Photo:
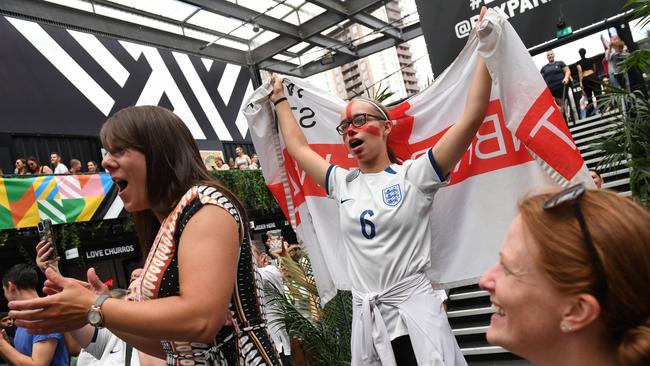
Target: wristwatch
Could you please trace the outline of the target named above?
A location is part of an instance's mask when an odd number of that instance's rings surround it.
[[[110,297],[108,295],[102,294],[97,299],[90,309],[87,314],[87,319],[90,324],[91,325],[98,328],[103,328],[104,318],[101,309],[102,304]]]

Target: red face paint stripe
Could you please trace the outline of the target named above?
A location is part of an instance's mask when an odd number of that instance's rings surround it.
[[[381,134],[381,130],[377,127],[373,125],[371,125],[367,123],[365,125],[355,128],[359,131],[367,132],[368,133],[376,136],[380,136]]]
[[[354,101],[350,101],[346,107],[345,111],[346,117],[347,120],[350,121],[352,120],[352,116],[351,112],[352,106],[354,103]]]

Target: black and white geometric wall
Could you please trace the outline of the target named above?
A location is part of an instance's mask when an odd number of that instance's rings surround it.
[[[248,68],[173,51],[16,18],[0,16],[0,127],[4,132],[61,134],[68,135],[97,135],[105,118],[120,109],[133,105],[159,105],[174,111],[184,121],[203,148],[218,147],[210,142],[247,140],[247,123],[239,112],[242,102],[253,90]]]

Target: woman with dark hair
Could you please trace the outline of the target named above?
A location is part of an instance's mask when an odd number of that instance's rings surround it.
[[[593,97],[601,94],[601,90],[600,81],[597,74],[595,62],[591,59],[586,58],[586,50],[580,47],[579,51],[580,59],[577,63],[577,67],[580,85],[584,95],[587,99],[588,103],[592,103]],[[596,106],[594,103],[594,110],[596,110]]]
[[[418,219],[431,215],[434,196],[440,187],[445,184],[452,167],[461,159],[482,124],[490,97],[492,81],[484,61],[479,57],[468,95],[464,114],[427,153],[414,160],[406,160],[399,165],[386,144],[393,125],[386,108],[376,101],[362,98],[351,100],[341,112],[341,121],[336,129],[349,152],[357,161],[359,169],[349,170],[331,164],[311,148],[295,118],[279,77],[273,76],[273,90],[269,98],[274,104],[283,138],[289,154],[316,183],[325,188],[326,194],[338,203],[342,242],[353,294],[352,347],[352,365],[466,365],[465,361],[456,342],[443,309],[442,300],[436,295],[424,271],[430,266],[432,236],[429,219]],[[481,20],[486,10],[485,6],[481,12]]]
[[[235,160],[235,164],[239,170],[245,170],[249,168],[251,161],[250,157],[246,154],[245,155],[243,149],[241,146],[237,146],[235,150],[236,154]]]
[[[24,175],[28,173],[27,160],[23,158],[20,158],[16,160],[14,174],[19,175]]]
[[[53,172],[51,168],[47,166],[42,166],[37,158],[33,156],[31,156],[26,159],[27,165],[28,174],[53,174]]]
[[[582,184],[563,191],[541,194],[525,199],[519,206],[519,214],[512,222],[501,249],[499,262],[485,273],[480,281],[480,286],[489,292],[494,310],[486,336],[491,344],[501,346],[537,365],[606,365],[645,366],[650,364],[650,213],[639,205],[608,190],[586,190]]]
[[[91,160],[87,162],[87,172],[90,173],[98,173],[99,171],[98,166],[96,162]]]
[[[281,365],[270,341],[262,314],[249,240],[246,212],[236,197],[208,173],[190,131],[175,114],[161,107],[143,106],[123,109],[107,120],[99,133],[106,153],[102,164],[118,187],[125,209],[132,213],[143,253],[149,252],[138,293],[139,302],[116,301],[88,290],[73,280],[58,277],[54,271],[47,270],[48,291],[59,293],[34,301],[10,304],[18,324],[38,333],[51,329],[75,329],[89,323],[98,327],[106,327],[119,337],[143,352],[167,359],[169,365],[201,364],[218,365],[236,365],[241,360],[269,365]],[[88,278],[90,283],[99,283],[92,268]],[[37,314],[27,311],[15,311],[35,308],[44,309]]]

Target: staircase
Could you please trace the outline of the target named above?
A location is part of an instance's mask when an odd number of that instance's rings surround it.
[[[481,290],[476,284],[451,289],[448,304],[449,308],[448,316],[453,332],[462,351],[469,365],[530,365],[532,364],[512,354],[500,347],[490,345],[485,337],[492,313],[491,305],[488,292]],[[598,139],[618,132],[610,128],[615,121],[615,114],[609,114],[599,115],[580,120],[570,125],[570,130],[577,145],[589,169],[598,169],[604,181],[603,188],[614,190],[624,196],[630,196],[629,169],[622,164],[604,170],[599,168],[603,159],[603,151],[595,150],[591,145]]]
[[[600,138],[610,136],[618,132],[611,127],[615,124],[616,113],[608,113],[610,114],[598,115],[581,120],[569,127],[575,142],[587,165],[591,169],[597,169],[604,181],[603,187],[617,192],[626,197],[631,195],[630,187],[629,170],[621,161],[618,166],[608,167],[605,171],[601,167],[603,156],[603,151],[594,149],[591,145]]]

